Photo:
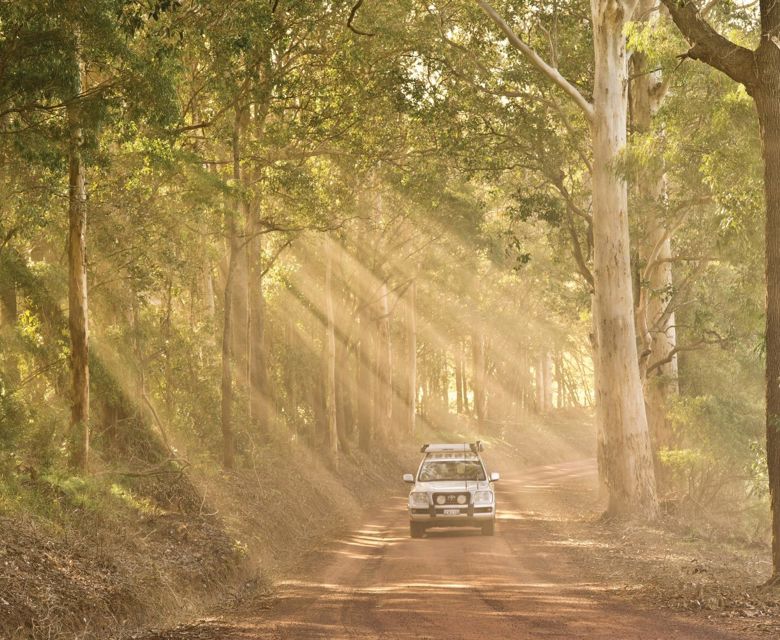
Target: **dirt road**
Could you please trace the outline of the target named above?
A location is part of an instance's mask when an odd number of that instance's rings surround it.
[[[549,639],[720,639],[748,637],[721,630],[700,618],[680,617],[668,612],[638,609],[609,596],[605,586],[588,581],[578,559],[586,542],[567,538],[562,522],[576,508],[592,506],[595,494],[595,462],[587,460],[531,469],[503,478],[499,486],[499,519],[495,537],[484,537],[472,530],[433,530],[423,539],[409,539],[404,497],[396,498],[361,528],[323,552],[307,568],[306,579],[284,581],[279,587],[278,601],[270,610],[237,621],[211,621],[153,637],[177,639],[380,639],[384,640],[544,638]]]

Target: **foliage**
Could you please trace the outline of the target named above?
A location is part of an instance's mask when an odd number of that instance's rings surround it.
[[[591,404],[592,239],[588,123],[523,57],[514,54],[472,2],[378,2],[358,12],[361,35],[347,28],[350,6],[327,2],[195,1],[56,3],[37,1],[0,4],[0,159],[4,168],[0,182],[0,457],[3,478],[17,478],[20,465],[45,478],[64,478],[69,398],[66,258],[68,106],[76,106],[83,131],[88,183],[88,227],[93,435],[99,465],[142,467],[169,459],[218,461],[224,437],[225,370],[238,467],[251,470],[263,449],[306,445],[323,454],[327,435],[327,295],[335,307],[339,448],[346,452],[361,445],[360,429],[375,430],[382,391],[390,390],[393,438],[408,437],[409,385],[414,384],[419,420],[444,423],[458,411],[476,420],[475,385],[484,373],[487,403],[485,423],[506,431],[539,406],[537,379],[548,356],[555,359],[557,405]],[[639,251],[655,219],[673,230],[673,283],[652,294],[672,303],[679,337],[680,395],[667,409],[677,440],[660,458],[695,499],[725,499],[725,475],[739,468],[742,485],[729,484],[728,500],[757,495],[763,472],[757,446],[760,437],[762,330],[761,172],[757,124],[747,94],[711,72],[677,58],[682,42],[667,21],[631,24],[628,46],[662,73],[670,89],[648,132],[633,131],[620,168],[632,183],[630,217],[636,270],[644,266]],[[593,86],[592,35],[582,3],[495,2],[514,27],[587,95]],[[715,8],[719,20],[748,43],[756,26],[747,7]],[[666,176],[666,200],[650,206],[635,194],[644,174],[662,169]],[[325,292],[326,248],[332,250],[333,286]],[[63,480],[49,484],[76,499],[84,494]],[[384,346],[392,352],[390,371],[381,371],[378,354]],[[411,336],[411,282],[415,283],[416,336]],[[267,414],[261,421],[251,400],[261,394]],[[410,383],[410,349],[414,352],[418,378]],[[86,90],[75,94],[81,60]],[[265,381],[253,379],[252,364],[259,361]],[[485,345],[484,364],[473,355],[477,345]],[[225,295],[229,273],[238,292]]]

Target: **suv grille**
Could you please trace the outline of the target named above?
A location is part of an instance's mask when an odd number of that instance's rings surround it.
[[[450,506],[467,506],[470,502],[470,493],[466,492],[461,492],[457,493],[434,493],[432,497],[434,505],[439,507]]]

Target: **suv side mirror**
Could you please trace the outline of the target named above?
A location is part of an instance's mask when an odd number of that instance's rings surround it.
[[[403,475],[403,481],[407,483],[413,483],[415,482],[413,474],[409,473],[407,473]]]
[[[491,482],[495,482],[500,480],[500,474],[497,472],[492,472],[490,475],[490,480]]]

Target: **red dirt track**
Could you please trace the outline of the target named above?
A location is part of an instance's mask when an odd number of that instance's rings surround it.
[[[398,497],[351,535],[320,553],[301,573],[308,577],[280,583],[277,603],[269,610],[233,621],[213,620],[146,638],[245,640],[253,639],[391,640],[526,639],[683,639],[718,640],[753,637],[722,630],[701,618],[639,608],[611,596],[604,586],[588,580],[579,560],[579,542],[564,535],[561,520],[584,506],[592,506],[596,480],[594,460],[585,460],[535,468],[503,477],[498,487],[499,518],[495,537],[482,537],[477,530],[433,530],[423,539],[409,539],[405,498]]]

